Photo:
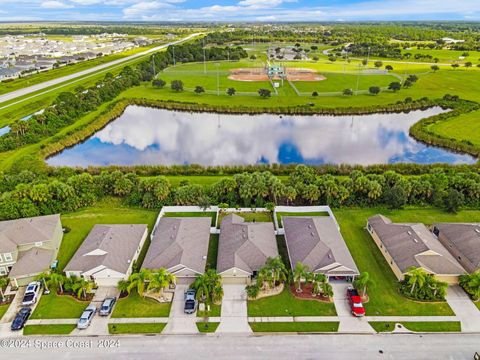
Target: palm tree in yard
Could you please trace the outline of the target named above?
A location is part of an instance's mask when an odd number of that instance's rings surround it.
[[[153,289],[157,289],[160,290],[160,296],[163,296],[163,292],[166,287],[175,282],[176,279],[174,275],[169,272],[164,268],[160,268],[153,273],[150,279],[147,289],[149,290]]]
[[[313,275],[312,282],[313,284],[312,293],[315,295],[322,293],[322,285],[327,282],[328,282],[327,276],[325,274],[317,273]]]
[[[201,275],[197,275],[195,280],[191,287],[196,290],[196,295],[197,299],[208,304],[219,302],[223,297],[223,290],[222,286],[221,277],[214,269],[208,269],[205,273]]]
[[[6,277],[1,277],[0,280],[0,295],[2,299],[2,302],[5,302],[5,298],[3,290],[3,288],[7,286],[9,281],[10,280]]]
[[[64,292],[63,286],[65,282],[65,277],[62,275],[58,273],[52,273],[48,282],[50,286],[54,287],[55,289],[59,289],[61,294],[62,293]]]
[[[326,282],[324,282],[323,284],[322,282],[321,289],[322,295],[325,297],[329,297],[329,298],[333,296],[333,289],[330,283]]]
[[[36,278],[36,280],[42,283],[46,291],[49,291],[48,284],[50,280],[51,274],[50,274],[47,272],[41,272]]]
[[[408,278],[408,284],[410,284],[411,288],[411,292],[409,293],[413,294],[414,291],[417,286],[421,288],[425,284],[426,278],[429,275],[421,268],[417,268],[413,267],[407,272]]]
[[[276,257],[272,258],[267,258],[266,265],[267,268],[271,271],[273,278],[273,284],[275,288],[277,281],[279,282],[283,282],[286,280],[287,276],[287,270],[283,262],[279,256]]]
[[[121,292],[119,293],[129,293],[129,288],[130,282],[127,280],[120,280],[117,285],[117,289]]]
[[[92,281],[88,281],[83,278],[79,278],[72,286],[72,290],[76,293],[77,297],[78,298],[82,298],[82,297],[86,299],[88,293],[91,293],[93,288],[94,284]]]
[[[354,282],[354,285],[358,290],[359,288],[364,296],[367,294],[367,286],[371,284],[372,282],[368,272],[362,272],[356,279]]]
[[[197,300],[207,303],[211,303],[208,278],[207,277],[205,272],[204,274],[198,275],[197,276],[191,287],[196,290],[196,296]]]
[[[141,269],[139,272],[131,274],[128,280],[130,283],[128,287],[128,292],[135,288],[140,296],[144,297],[145,288],[147,280],[148,281],[151,279],[152,275],[151,271],[147,269]]]
[[[302,281],[307,275],[309,271],[309,269],[307,265],[300,263],[302,262],[297,262],[293,272],[293,276],[294,280],[297,285],[297,292],[302,292],[301,285]]]

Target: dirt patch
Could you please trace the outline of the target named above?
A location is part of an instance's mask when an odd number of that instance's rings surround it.
[[[238,68],[236,69],[231,69],[228,79],[232,80],[253,82],[258,81],[268,81],[269,78],[264,68]],[[322,81],[326,79],[324,76],[311,69],[303,68],[286,68],[286,79],[292,81],[304,81],[309,82],[318,81]],[[272,80],[282,80],[277,76],[272,78]]]
[[[304,284],[301,286],[302,292],[297,292],[297,288],[295,284],[291,284],[290,289],[291,293],[297,298],[304,300],[314,300],[322,302],[331,302],[331,298],[322,296],[321,295],[313,296],[312,291],[313,287],[312,284]]]

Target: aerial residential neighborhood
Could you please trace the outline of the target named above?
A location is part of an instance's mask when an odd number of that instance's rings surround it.
[[[2,0],[0,10],[0,359],[264,359],[480,360],[480,35],[480,5],[474,1],[266,0]]]

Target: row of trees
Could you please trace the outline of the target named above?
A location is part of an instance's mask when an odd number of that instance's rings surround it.
[[[53,290],[61,294],[68,293],[75,295],[79,299],[86,300],[88,295],[91,294],[96,284],[92,281],[87,280],[81,277],[74,277],[76,276],[67,277],[62,274],[54,272],[50,273],[45,272],[38,275],[36,279],[41,282],[44,287],[47,291]]]
[[[129,293],[134,289],[140,296],[144,297],[146,291],[159,291],[161,298],[163,295],[164,289],[175,283],[176,279],[174,275],[169,272],[164,268],[156,269],[155,270],[143,269],[137,272],[133,272],[128,279],[119,281],[117,287],[121,293]]]
[[[289,277],[289,272],[280,257],[280,256],[273,258],[267,258],[265,265],[260,269],[258,271],[256,282],[245,287],[248,297],[254,299],[258,297],[260,291],[266,291],[270,290],[275,289],[279,286],[287,281]]]
[[[125,204],[152,209],[167,205],[191,205],[206,206],[224,203],[231,207],[250,206],[262,207],[269,203],[277,204],[298,205],[327,204],[334,207],[347,206],[367,206],[386,205],[393,209],[397,209],[409,204],[418,205],[428,204],[454,211],[464,205],[476,207],[480,206],[480,175],[476,169],[447,172],[441,168],[434,169],[429,173],[416,176],[404,176],[392,171],[387,171],[382,174],[367,174],[355,169],[347,176],[317,175],[314,168],[299,164],[284,182],[268,171],[235,174],[231,177],[225,177],[208,187],[183,181],[174,188],[165,176],[140,177],[134,173],[123,173],[117,170],[112,172],[104,171],[97,175],[86,173],[76,174],[64,178],[38,177],[29,177],[28,172],[16,178],[26,182],[17,183],[8,181],[9,175],[0,174],[6,181],[1,183],[2,192],[0,196],[0,219],[10,219],[62,212],[73,211],[82,207],[92,205],[99,199],[105,196],[115,196],[123,199]]]
[[[302,263],[298,262],[295,266],[292,273],[293,277],[293,281],[295,282],[297,292],[299,293],[303,292],[302,285],[311,284],[312,286],[312,295],[315,296],[320,295],[327,298],[331,298],[333,295],[333,289],[331,285],[328,281],[328,277],[321,273],[317,273],[311,272],[308,266]]]

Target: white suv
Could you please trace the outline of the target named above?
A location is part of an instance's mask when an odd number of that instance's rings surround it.
[[[29,306],[35,304],[38,298],[38,296],[40,292],[41,287],[41,283],[37,281],[38,282],[33,282],[29,283],[25,292],[22,303],[23,306]]]

